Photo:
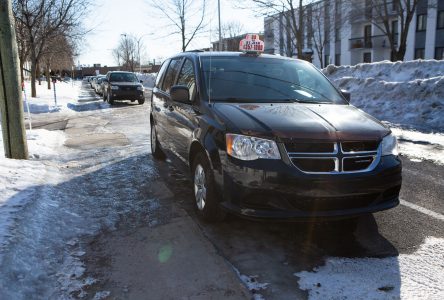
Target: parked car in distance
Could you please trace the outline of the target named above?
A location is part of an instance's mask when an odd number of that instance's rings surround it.
[[[402,179],[401,174],[402,165],[397,150],[397,140],[388,127],[369,115],[351,105],[320,71],[311,64],[301,60],[249,52],[185,52],[166,60],[159,71],[152,93],[150,116],[151,132],[151,149],[153,157],[161,159],[166,156],[175,156],[192,173],[195,209],[199,216],[210,221],[221,220],[227,211],[246,217],[268,219],[302,220],[343,219],[355,220],[356,216],[388,209],[398,205]]]
[[[112,106],[116,100],[129,100],[133,102],[137,100],[139,104],[143,104],[145,100],[144,95],[144,90],[143,86],[135,74],[130,72],[116,71],[108,72],[104,81],[103,92],[103,100],[108,102]]]
[[[94,89],[97,95],[103,95],[103,85],[102,87],[103,81],[106,77],[106,75],[101,75],[103,76],[97,76],[94,85]]]

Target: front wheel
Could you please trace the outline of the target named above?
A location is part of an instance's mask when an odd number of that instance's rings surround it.
[[[138,100],[137,100],[139,105],[140,105],[144,104],[145,100],[144,99],[140,99]]]
[[[198,215],[206,221],[211,222],[221,221],[225,218],[226,214],[221,208],[217,197],[215,193],[215,186],[213,174],[208,159],[203,152],[198,153],[193,161],[193,169],[192,167],[194,193],[195,197],[195,207]]]
[[[160,146],[159,142],[157,138],[157,134],[155,128],[155,126],[152,122],[151,127],[151,150],[153,157],[160,160],[165,158],[165,155]]]
[[[114,99],[113,101],[111,94],[109,92],[107,95],[107,102],[111,105],[115,104],[114,103]]]

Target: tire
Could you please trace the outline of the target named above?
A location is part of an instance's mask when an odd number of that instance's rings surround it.
[[[139,105],[143,105],[145,101],[144,99],[142,100],[138,99],[140,100],[137,100]]]
[[[103,93],[103,98],[102,96],[103,100],[104,101],[106,102],[107,100],[107,95],[106,97],[105,93]]]
[[[110,105],[114,105],[114,100],[113,100],[111,95],[110,94],[109,92],[107,95],[107,101]]]
[[[216,222],[221,221],[226,218],[226,214],[219,205],[219,200],[215,192],[215,186],[213,172],[210,166],[210,164],[205,154],[200,151],[194,158],[192,166],[192,172],[195,208],[199,217],[208,222]]]
[[[151,124],[151,152],[152,154],[155,159],[161,160],[165,159],[165,155],[160,146],[159,142],[157,138],[157,134],[155,128],[155,126],[152,122]]]

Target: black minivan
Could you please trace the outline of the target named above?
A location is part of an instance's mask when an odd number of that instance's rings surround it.
[[[402,180],[401,173],[402,166],[397,151],[397,141],[389,129],[379,121],[348,103],[343,93],[337,90],[322,73],[310,63],[300,60],[270,55],[235,52],[185,52],[166,60],[158,73],[152,95],[150,119],[151,127],[151,148],[154,158],[163,158],[165,154],[176,155],[192,173],[196,209],[199,215],[207,220],[221,220],[227,211],[247,217],[306,220],[330,218],[349,218],[391,208],[399,204],[399,194]]]

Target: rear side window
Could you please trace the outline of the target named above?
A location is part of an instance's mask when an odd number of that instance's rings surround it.
[[[180,64],[182,58],[174,58],[176,59],[172,59],[170,63],[166,72],[165,78],[163,82],[162,90],[168,93],[174,83],[174,81],[179,70]]]
[[[196,90],[195,85],[195,75],[192,61],[188,59],[186,59],[180,72],[179,75],[177,84],[180,85],[187,86],[189,90],[190,97],[190,101],[194,100],[195,90]]]
[[[160,83],[161,79],[163,76],[169,64],[170,60],[166,60],[162,65],[160,70],[159,70],[158,74],[156,78],[155,86],[158,88],[160,88]]]

